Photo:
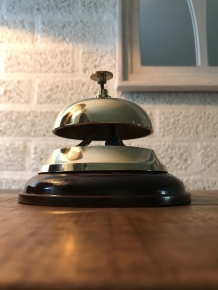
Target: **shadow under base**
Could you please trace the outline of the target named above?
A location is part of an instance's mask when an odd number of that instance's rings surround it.
[[[96,171],[94,172],[79,172],[57,173],[45,173],[36,175],[27,181],[23,193],[19,194],[18,200],[21,203],[32,205],[71,207],[130,207],[168,206],[187,204],[191,203],[191,195],[186,190],[182,181],[174,176],[167,173],[157,172],[131,171]]]

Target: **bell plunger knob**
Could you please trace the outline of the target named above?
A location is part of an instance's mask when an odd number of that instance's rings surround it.
[[[91,79],[98,82],[98,84],[104,84],[102,85],[106,84],[107,81],[113,78],[113,74],[111,72],[107,71],[95,71],[97,72],[93,72],[90,77],[90,79]]]
[[[104,83],[105,85],[107,81],[113,78],[113,74],[111,72],[105,71],[97,71],[93,73],[92,73],[90,77],[91,80],[97,81],[98,84],[100,84],[100,89],[96,98],[106,98],[111,96],[108,96],[108,92],[105,88],[104,90]]]

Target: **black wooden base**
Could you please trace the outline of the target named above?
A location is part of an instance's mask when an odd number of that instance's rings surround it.
[[[167,173],[134,171],[104,171],[99,172],[82,172],[78,173],[72,172],[67,173],[39,174],[27,181],[23,193],[19,194],[19,203],[35,205],[78,207],[135,207],[158,206],[165,206],[187,204],[191,203],[191,194],[186,192],[184,185],[181,180]]]

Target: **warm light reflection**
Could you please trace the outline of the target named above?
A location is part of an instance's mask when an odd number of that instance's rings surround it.
[[[80,104],[73,106],[73,108],[71,110],[72,119],[73,119],[77,116],[84,112],[85,108],[86,105],[84,104]]]
[[[59,157],[59,160],[63,162],[72,161],[79,159],[81,159],[83,155],[82,156],[83,150],[79,147],[70,147],[68,148],[61,148],[61,153]]]
[[[75,214],[83,212],[93,212],[93,210],[78,210],[80,211],[76,210],[78,211],[72,210],[58,210],[54,211],[47,211],[45,212],[53,215],[58,215],[71,214]]]
[[[75,213],[76,212],[68,211],[49,211],[48,213],[56,215],[60,215],[67,214]]]
[[[66,158],[71,161],[72,161],[79,157],[80,154],[82,150],[78,147],[71,147],[69,151],[66,155]]]
[[[63,246],[63,252],[65,256],[71,255],[74,251],[75,253],[75,242],[73,238],[73,236],[71,236],[67,238],[66,239]]]

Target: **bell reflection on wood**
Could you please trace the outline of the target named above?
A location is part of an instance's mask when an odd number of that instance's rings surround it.
[[[76,147],[61,148],[53,151],[43,166],[39,169],[39,174],[27,181],[23,192],[19,196],[19,202],[27,204],[80,207],[129,207],[174,205],[190,203],[191,197],[180,180],[167,173],[167,168],[158,159],[154,151],[150,149],[129,146],[125,146],[123,140],[131,139],[148,136],[153,132],[152,126],[149,116],[137,104],[124,100],[111,98],[104,86],[107,80],[112,78],[112,73],[104,71],[98,71],[91,75],[91,79],[97,81],[100,85],[100,90],[96,97],[72,104],[62,111],[58,116],[55,122],[53,133],[61,137],[82,140]],[[100,140],[105,141],[105,146],[88,146],[93,140]]]

